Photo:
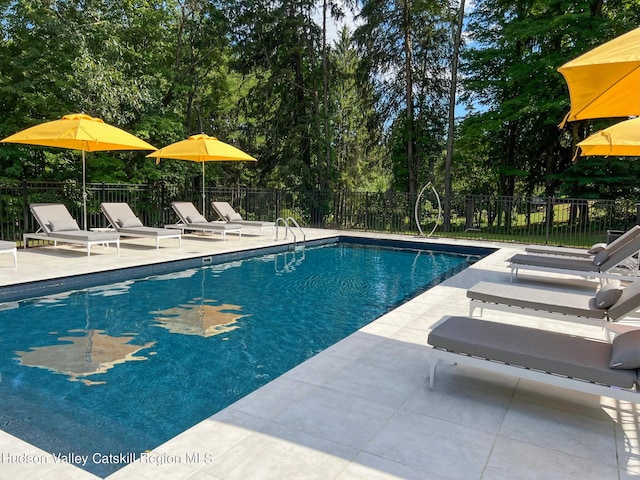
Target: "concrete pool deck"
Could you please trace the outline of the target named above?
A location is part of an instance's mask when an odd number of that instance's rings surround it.
[[[467,315],[469,305],[465,291],[479,281],[511,282],[505,261],[523,246],[431,238],[418,241],[492,247],[498,250],[450,279],[416,297],[232,405],[156,448],[153,452],[107,477],[111,480],[132,479],[207,479],[211,480],[308,478],[313,479],[505,479],[542,478],[619,479],[640,478],[639,405],[548,386],[461,366],[441,364],[433,391],[428,390],[429,348],[425,341],[432,325],[446,315]],[[45,279],[275,245],[272,236],[229,235],[226,241],[185,235],[180,249],[171,239],[163,242],[157,251],[151,239],[123,240],[119,258],[113,248],[93,247],[91,258],[79,247],[33,248],[18,251],[18,269],[11,268],[11,255],[0,255],[0,286]],[[94,479],[98,477],[72,465],[56,463],[51,455],[13,436],[0,431],[0,477],[9,478]],[[601,328],[519,315],[486,311],[483,318],[601,338],[605,335]],[[519,282],[592,294],[597,282],[573,279],[551,282],[543,274],[520,274]],[[307,240],[343,235],[418,240],[410,236],[306,229]]]

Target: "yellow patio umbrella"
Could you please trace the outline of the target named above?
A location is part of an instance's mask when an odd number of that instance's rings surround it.
[[[87,198],[86,185],[86,175],[85,152],[120,150],[156,150],[154,146],[123,130],[105,123],[102,119],[96,118],[83,114],[68,114],[57,120],[48,122],[28,128],[1,140],[6,143],[17,143],[78,150],[82,151],[83,218],[83,228],[87,229],[87,213],[86,202]]]
[[[577,144],[581,156],[640,156],[640,118],[633,119],[624,121],[596,132]]]
[[[191,136],[188,139],[173,143],[146,156],[156,158],[157,165],[161,159],[171,159],[184,160],[202,163],[202,212],[204,215],[205,209],[205,162],[214,161],[256,161],[258,160],[235,147],[203,133]]]
[[[564,77],[568,85],[571,102],[571,109],[560,126],[564,126],[565,122],[586,119],[624,117],[640,115],[640,27],[601,45],[562,66],[558,70]]]

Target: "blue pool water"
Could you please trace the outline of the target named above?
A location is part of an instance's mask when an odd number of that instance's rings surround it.
[[[0,311],[0,428],[55,455],[89,455],[85,469],[104,477],[137,457],[220,410],[365,325],[401,303],[467,267],[480,257],[429,251],[372,248],[338,243],[284,254],[275,254],[17,302],[17,307]],[[113,463],[92,462],[95,453],[121,458]]]

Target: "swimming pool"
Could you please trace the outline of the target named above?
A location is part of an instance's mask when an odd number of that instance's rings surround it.
[[[1,419],[3,429],[51,453],[92,457],[97,452],[107,455],[120,455],[124,463],[103,464],[89,461],[80,467],[103,476],[209,416],[368,323],[404,301],[473,263],[479,256],[410,249],[367,248],[348,244],[333,244],[297,252],[272,254],[168,273],[18,302],[17,308],[0,311],[0,376]]]

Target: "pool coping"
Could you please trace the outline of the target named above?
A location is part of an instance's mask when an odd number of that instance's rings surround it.
[[[0,286],[0,310],[3,304],[10,304],[23,300],[102,285],[143,278],[155,275],[161,275],[187,269],[241,260],[257,256],[282,253],[289,251],[296,246],[289,243],[228,252],[209,254],[183,259],[164,261],[142,265],[111,269],[95,272],[72,275],[65,275],[42,280],[37,280]],[[369,238],[365,236],[338,235],[330,237],[308,241],[304,247],[311,247],[339,243],[343,243],[387,247],[397,247],[462,254],[484,256],[494,252],[496,248],[464,245],[454,245],[443,243],[431,243],[422,241],[397,239]]]

